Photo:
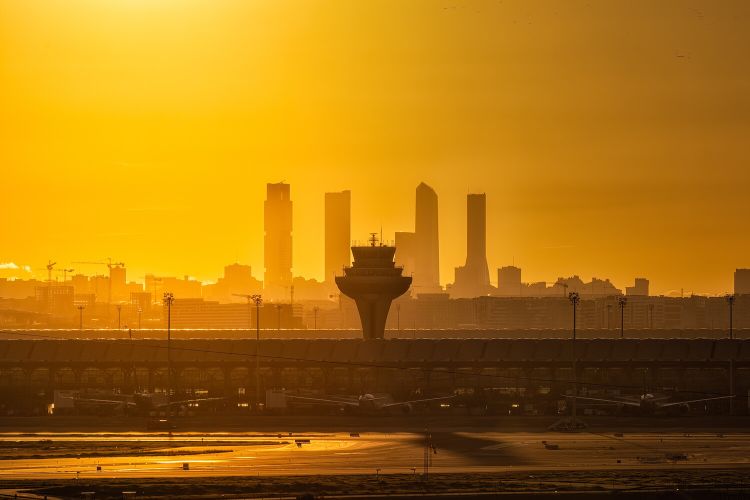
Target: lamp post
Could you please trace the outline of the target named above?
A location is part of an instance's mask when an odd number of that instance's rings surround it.
[[[401,331],[400,326],[400,310],[401,306],[400,303],[396,305],[397,313],[397,331],[399,332],[399,336]]]
[[[171,307],[174,301],[174,295],[169,292],[164,292],[163,299],[164,303],[167,307],[167,358],[168,356],[167,365],[168,370],[167,377],[167,403],[169,403],[172,389],[172,374],[171,351]]]
[[[572,305],[573,315],[572,342],[572,350],[573,382],[574,387],[573,394],[572,419],[572,425],[575,427],[577,420],[577,400],[578,394],[577,371],[577,362],[575,345],[576,335],[576,317],[577,307],[580,301],[580,295],[576,292],[571,292],[568,297]]]
[[[737,297],[733,294],[729,294],[725,297],[729,306],[729,338],[733,340],[733,306]]]
[[[255,365],[256,399],[256,407],[259,408],[260,398],[260,379],[259,364],[260,354],[259,331],[259,308],[262,303],[262,296],[258,294],[250,295],[250,299],[254,302],[256,309],[256,348]]]
[[[141,324],[142,308],[139,307],[137,310],[138,316],[138,329],[140,332],[141,328]]]
[[[121,304],[117,304],[116,308],[117,308],[118,317],[117,328],[119,331],[121,328],[121,314],[122,306]]]
[[[649,322],[650,328],[653,332],[654,326],[654,304],[652,303],[653,304],[649,304]]]
[[[317,314],[319,309],[317,305],[313,308],[314,316],[314,330],[317,330]]]
[[[85,309],[85,305],[79,305],[75,307],[78,309],[79,313],[79,330],[83,331],[83,310]]]
[[[734,294],[729,294],[725,297],[729,306],[729,339],[733,339],[733,308],[736,297]],[[734,360],[730,357],[729,364],[729,394],[734,396]],[[730,410],[730,415],[734,415],[734,398],[729,398]]]
[[[620,309],[621,315],[621,338],[624,338],[624,310],[627,302],[627,298],[620,296],[622,297],[618,297],[618,305]]]

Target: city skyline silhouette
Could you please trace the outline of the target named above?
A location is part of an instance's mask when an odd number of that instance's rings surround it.
[[[295,241],[293,228],[299,215],[294,209],[294,187],[284,182],[276,183],[268,182],[265,202],[260,215],[261,219],[279,220],[282,227],[269,248],[267,237],[251,238],[255,242],[260,241],[262,261],[257,265],[252,264],[244,255],[257,253],[257,249],[252,246],[248,252],[236,252],[236,258],[221,262],[206,263],[202,258],[187,261],[185,268],[170,272],[159,271],[166,267],[149,264],[153,258],[133,264],[129,258],[130,280],[143,284],[152,275],[185,277],[205,285],[215,283],[220,277],[219,272],[222,267],[231,263],[247,265],[252,269],[252,278],[266,283],[266,288],[273,290],[271,295],[278,296],[284,288],[288,294],[293,278],[307,278],[326,284],[325,273],[313,272],[307,276],[292,264],[299,258],[304,261],[308,253],[317,254],[322,251],[321,261],[313,269],[338,269],[340,275],[344,266],[351,264],[352,260],[343,261],[345,236],[336,235],[338,250],[333,250],[341,264],[336,266],[326,261],[326,238],[330,238],[327,227],[350,236],[348,247],[366,242],[363,232],[358,239],[351,226],[358,219],[352,212],[352,200],[356,200],[356,194],[347,189],[340,192],[324,192],[325,206],[331,202],[331,212],[317,221],[321,236],[314,245]],[[444,259],[437,258],[448,245],[461,246],[460,238],[451,237],[440,239],[437,227],[430,229],[436,233],[429,236],[429,243],[422,243],[423,250],[417,252],[415,232],[396,231],[392,233],[395,237],[384,240],[397,246],[400,238],[403,250],[410,252],[408,264],[396,257],[398,265],[405,267],[408,274],[413,274],[428,261],[431,275],[424,278],[418,278],[414,293],[444,290],[448,286],[456,283],[458,268],[464,269],[460,262],[479,262],[477,283],[483,281],[482,275],[488,273],[489,285],[479,285],[474,289],[468,288],[466,292],[453,292],[469,297],[491,294],[500,285],[496,273],[503,268],[520,266],[523,270],[523,283],[546,283],[552,286],[557,280],[567,277],[602,278],[616,282],[624,290],[633,280],[646,275],[635,270],[626,269],[620,273],[606,268],[597,270],[588,275],[574,268],[567,272],[553,271],[540,279],[539,269],[517,261],[515,255],[510,262],[498,262],[498,256],[490,253],[485,242],[471,243],[466,247],[467,241],[488,240],[495,232],[492,221],[486,220],[487,193],[467,193],[464,210],[463,245],[465,249],[460,261],[446,263]],[[0,279],[36,279],[46,281],[50,276],[43,263],[29,263],[24,259],[13,259],[13,254],[9,252],[0,265]],[[655,295],[682,296],[695,294],[712,296],[730,293],[733,288],[731,273],[743,266],[734,266],[716,280],[727,283],[724,289],[704,290],[698,285],[688,282],[679,288],[663,289],[654,288],[652,278],[648,276],[652,284],[651,292]],[[54,281],[60,281],[60,272],[90,276],[101,275],[95,269],[105,262],[72,260],[67,261],[55,255],[53,261],[61,261],[54,273]],[[431,193],[429,203],[432,207],[431,226],[437,221],[439,228],[440,196],[427,184],[421,181],[416,188],[416,197],[412,193],[412,203],[418,207],[426,189]],[[420,280],[435,280],[434,275],[440,272],[440,287],[420,285]],[[556,250],[574,252],[576,245],[561,245],[551,247]],[[216,274],[194,272],[202,268],[216,268]],[[419,218],[413,209],[411,227],[416,227]],[[283,238],[284,231],[289,235],[288,241],[279,247],[279,238]],[[268,279],[269,265],[277,277]],[[472,222],[472,209],[475,217],[482,217],[478,221]],[[611,276],[626,276],[619,281]],[[422,259],[415,259],[416,253],[421,253]],[[436,255],[425,255],[425,252],[436,252]],[[306,212],[305,208],[301,208],[302,218]],[[66,268],[77,264],[78,269]],[[489,265],[481,260],[485,256]],[[268,232],[268,225],[261,235]],[[435,267],[440,259],[439,270]],[[471,251],[472,246],[480,250]],[[269,264],[266,255],[272,260]],[[72,255],[81,255],[77,251]],[[278,273],[287,273],[281,277]],[[347,213],[340,212],[345,208]]]
[[[406,9],[397,2],[339,2],[305,5],[221,2],[190,6],[172,2],[119,1],[100,5],[77,1],[43,6],[32,2],[5,2],[0,9],[4,53],[0,70],[0,152],[4,188],[0,208],[4,217],[0,262],[39,267],[51,257],[66,262],[114,256],[131,263],[134,274],[192,275],[212,280],[226,263],[240,261],[260,270],[263,262],[263,204],[266,182],[288,181],[295,189],[294,274],[323,280],[323,193],[351,190],[353,238],[381,228],[389,235],[414,229],[413,187],[424,181],[440,195],[440,281],[445,285],[464,261],[465,194],[487,192],[487,250],[490,270],[515,263],[527,270],[529,281],[549,280],[558,275],[607,276],[619,284],[646,275],[658,292],[722,293],[731,289],[731,270],[749,266],[750,228],[746,187],[750,182],[746,150],[749,71],[743,47],[750,45],[746,2],[655,4],[644,1],[533,3],[477,1],[463,7],[419,0]]]

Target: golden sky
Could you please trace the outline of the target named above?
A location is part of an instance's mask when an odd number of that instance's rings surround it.
[[[750,266],[750,63],[750,1],[588,0],[542,1],[376,0],[367,1],[9,0],[0,2],[0,261],[43,267],[49,257],[62,263],[111,257],[127,262],[130,279],[141,279],[146,272],[214,279],[228,262],[251,263],[255,277],[262,277],[262,210],[266,182],[288,181],[293,186],[295,274],[323,277],[323,192],[352,189],[353,237],[361,239],[382,226],[387,239],[397,230],[413,230],[414,190],[421,180],[433,186],[440,197],[441,281],[453,281],[453,268],[465,260],[465,194],[488,193],[488,260],[491,269],[514,262],[524,269],[524,280],[552,280],[563,275],[609,277],[622,288],[636,276],[650,277],[654,293],[675,290],[718,293],[730,290],[733,269]]]

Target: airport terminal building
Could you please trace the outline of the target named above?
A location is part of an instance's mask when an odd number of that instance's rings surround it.
[[[312,394],[350,394],[385,393],[401,398],[433,395],[458,394],[455,406],[476,407],[502,416],[513,405],[523,404],[529,413],[555,413],[575,379],[584,395],[640,394],[644,391],[678,391],[686,397],[736,394],[731,406],[724,400],[706,409],[721,413],[747,414],[750,385],[750,340],[685,338],[675,339],[618,339],[604,338],[580,339],[573,342],[563,338],[432,338],[368,340],[358,339],[272,339],[257,341],[245,338],[179,338],[173,341],[141,339],[50,339],[14,338],[8,331],[0,342],[0,413],[5,414],[42,414],[58,390],[85,389],[124,394],[140,391],[164,392],[168,386],[168,370],[171,365],[173,392],[188,395],[199,394],[225,398],[224,411],[236,411],[248,407],[247,401],[256,401],[255,384],[258,379],[261,402],[268,390],[282,390]],[[256,355],[259,368],[256,379]]]

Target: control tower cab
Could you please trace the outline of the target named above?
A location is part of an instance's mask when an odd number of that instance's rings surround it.
[[[335,280],[338,287],[341,292],[355,301],[357,306],[361,321],[364,339],[384,339],[385,324],[392,301],[406,292],[412,283],[412,277],[402,276],[403,269],[394,265],[395,246],[387,246],[379,243],[374,232],[371,236],[369,246],[355,246],[351,248],[354,259],[353,266],[344,268],[344,276],[337,276]]]

